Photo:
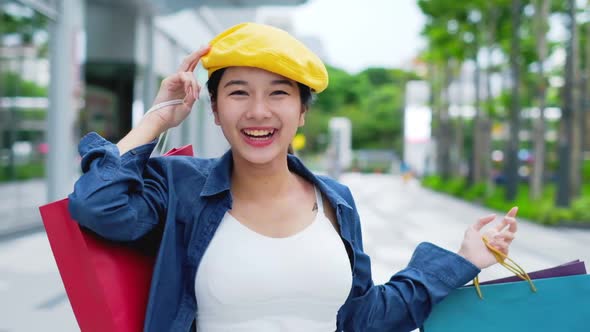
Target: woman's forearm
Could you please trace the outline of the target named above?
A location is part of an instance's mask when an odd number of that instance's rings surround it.
[[[139,125],[134,128],[122,139],[116,144],[120,154],[121,155],[137,147],[151,142],[155,139],[159,137],[160,134],[166,130],[162,120],[161,122],[158,118],[157,114],[152,113],[145,116],[139,124]]]

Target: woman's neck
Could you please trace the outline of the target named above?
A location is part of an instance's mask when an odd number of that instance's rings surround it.
[[[289,171],[286,157],[279,160],[275,160],[267,164],[261,165],[254,164],[247,161],[234,155],[234,162],[231,181],[231,191],[235,198],[250,200],[266,200],[279,197],[292,187],[293,181],[296,181],[295,176]]]

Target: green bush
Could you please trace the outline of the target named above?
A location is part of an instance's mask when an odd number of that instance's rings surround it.
[[[555,185],[549,185],[545,186],[542,196],[536,200],[530,200],[529,186],[525,184],[520,185],[516,199],[513,201],[506,201],[504,187],[495,187],[489,191],[485,183],[478,183],[469,187],[464,179],[459,178],[455,178],[445,181],[437,176],[430,176],[423,179],[423,185],[428,188],[447,193],[466,200],[479,202],[490,208],[497,210],[500,215],[506,212],[515,205],[519,207],[518,217],[525,218],[546,225],[558,225],[562,224],[569,225],[576,223],[590,225],[590,184],[584,185],[582,189],[582,195],[573,201],[570,208],[562,208],[556,207],[554,202],[556,189]]]
[[[463,193],[466,187],[466,182],[464,178],[458,177],[454,177],[447,181],[443,188],[445,192],[455,196],[461,196]]]
[[[583,182],[583,183],[587,183],[590,182],[590,160],[584,160],[582,168]]]
[[[45,173],[45,168],[43,162],[36,162],[27,164],[15,166],[13,175],[10,174],[9,166],[0,167],[0,182],[12,181],[33,179],[34,178],[42,178]]]
[[[433,175],[431,176],[427,176],[422,179],[422,185],[428,188],[430,188],[437,191],[442,191],[442,190],[444,186],[444,182],[440,176]]]
[[[557,225],[561,223],[571,221],[575,218],[572,210],[568,208],[553,207],[545,217],[539,221],[544,224],[549,225]]]
[[[573,212],[575,221],[590,221],[590,195],[588,196],[583,196],[573,201],[571,208]]]
[[[40,178],[44,176],[45,172],[45,168],[43,163],[31,163],[17,167],[16,172],[16,176],[17,180],[23,180],[35,178]]]
[[[480,182],[468,187],[463,193],[462,197],[467,200],[469,201],[473,201],[480,202],[484,200],[487,194],[487,187],[486,183],[482,182]]]
[[[503,211],[512,206],[513,203],[505,201],[505,191],[503,187],[496,187],[490,194],[489,196],[484,199],[484,205],[496,210]]]

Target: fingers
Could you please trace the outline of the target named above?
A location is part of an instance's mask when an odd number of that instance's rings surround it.
[[[501,242],[505,243],[509,246],[515,238],[515,234],[507,230],[506,230],[502,232],[493,236],[492,238],[492,242],[494,243]]]
[[[191,94],[194,99],[198,99],[201,87],[200,86],[196,81],[192,73],[190,72],[180,72],[182,73],[178,73],[179,78],[182,83],[186,96],[187,95]]]
[[[508,226],[514,233],[516,230],[516,219],[514,218],[505,216],[501,222],[494,227],[495,231],[500,232],[506,228]]]
[[[514,232],[510,226],[509,228],[504,230],[500,231],[492,236],[491,237],[490,245],[494,247],[503,253],[507,255],[508,254],[508,250],[511,244],[515,238]],[[511,226],[516,224],[514,218],[509,217],[505,217],[505,218]]]
[[[188,110],[192,109],[193,105],[196,100],[193,93],[188,93],[184,99],[184,104],[188,109]]]
[[[502,253],[507,254],[508,251],[511,243],[511,240],[507,240],[502,238],[495,238],[494,240],[490,242],[490,245],[495,248],[502,252]]]
[[[513,207],[506,215],[503,219],[501,223],[496,226],[495,229],[496,231],[500,232],[507,226],[510,231],[514,233],[518,230],[517,222],[515,218],[518,209],[517,207]]]
[[[512,207],[507,214],[507,216],[515,218],[518,211],[518,207],[514,206],[516,207]]]
[[[517,225],[516,216],[518,209],[517,207],[513,207],[503,218],[499,224],[489,229],[485,233],[484,238],[489,239],[489,245],[493,247],[505,255],[508,255],[509,249],[511,244],[515,238],[515,233],[517,230]],[[495,215],[491,215],[479,219],[477,223],[473,225],[473,228],[479,231],[484,227],[495,219]]]
[[[192,109],[192,107],[197,98],[195,98],[193,91],[192,93],[192,88],[188,88],[188,91],[185,96],[183,100],[185,105],[190,109]]]
[[[507,217],[510,218],[510,226],[509,228],[512,233],[516,232],[518,228],[518,224],[515,218],[518,211],[518,207],[514,207],[508,212]]]
[[[197,53],[197,57],[191,62],[189,66],[188,71],[193,72],[198,64],[201,58],[209,52],[211,48],[208,44],[197,51],[194,53]]]
[[[479,232],[483,227],[491,222],[496,219],[496,214],[493,214],[486,216],[479,219],[473,226],[474,229]]]
[[[192,53],[185,57],[178,70],[180,72],[193,72],[199,61],[200,61],[201,57],[208,53],[211,47],[207,45]]]
[[[515,235],[514,233],[509,231],[510,230],[506,230],[496,235],[495,234],[494,238],[499,238],[507,240],[510,242],[515,239]]]
[[[195,81],[197,80],[192,79],[191,82],[193,95],[195,99],[198,99],[200,94],[201,88],[201,86]]]

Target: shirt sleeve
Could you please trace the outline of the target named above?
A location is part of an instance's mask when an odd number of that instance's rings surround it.
[[[152,230],[164,219],[167,201],[167,185],[164,168],[161,162],[150,160],[149,156],[156,145],[155,141],[135,148],[120,156],[117,146],[95,133],[91,133],[82,138],[79,144],[79,151],[81,158],[82,176],[76,181],[73,192],[68,196],[69,200],[68,208],[71,215],[79,224],[106,238],[117,241],[133,241],[139,239]]]
[[[464,285],[476,276],[480,271],[476,266],[459,255],[432,244],[424,242],[418,245],[407,267],[392,276],[388,282],[382,285],[374,285],[371,276],[370,258],[363,252],[360,219],[351,194],[350,199],[355,214],[354,229],[352,237],[355,244],[356,269],[357,277],[363,284],[363,293],[349,300],[344,326],[350,327],[350,331],[396,331],[411,331],[421,326],[428,316],[434,305],[442,300],[453,290]]]

